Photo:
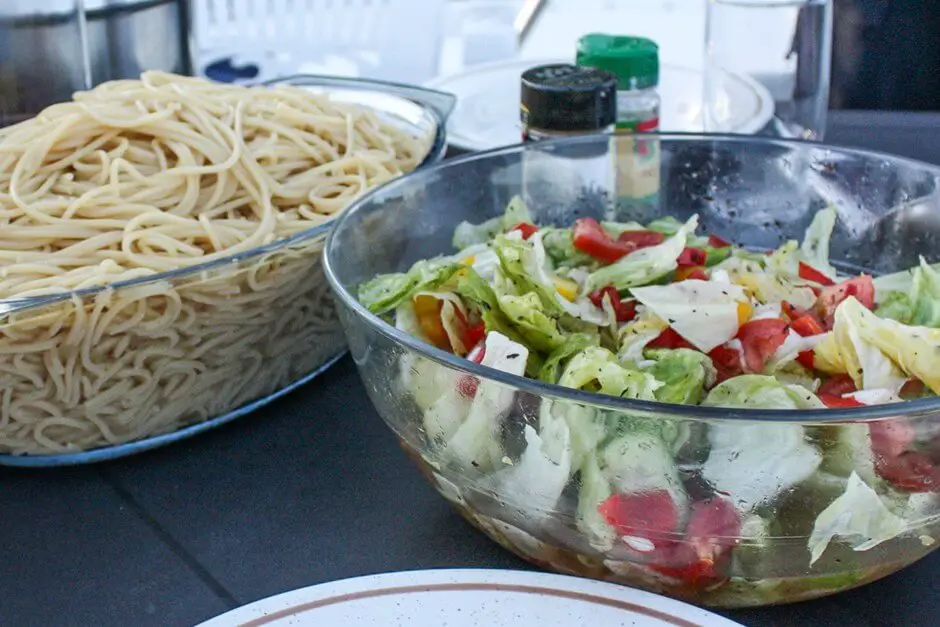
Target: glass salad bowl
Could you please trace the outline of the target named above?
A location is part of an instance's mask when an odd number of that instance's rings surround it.
[[[360,286],[379,274],[407,271],[417,260],[455,252],[451,239],[459,222],[479,223],[501,216],[514,196],[523,198],[536,225],[570,226],[576,218],[648,222],[669,217],[684,221],[697,214],[700,228],[754,251],[776,249],[789,239],[800,239],[819,212],[836,210],[829,255],[840,272],[884,277],[940,256],[940,168],[886,155],[769,138],[667,135],[635,139],[600,135],[503,148],[450,161],[398,180],[360,199],[339,218],[325,248],[324,265],[353,356],[374,406],[427,479],[467,520],[509,550],[546,569],[633,585],[712,607],[739,607],[791,602],[827,595],[882,578],[933,551],[940,534],[940,398],[928,397],[893,404],[831,409],[797,409],[767,401],[760,387],[741,390],[739,408],[658,403],[564,387],[494,369],[428,345],[372,313],[356,299]]]

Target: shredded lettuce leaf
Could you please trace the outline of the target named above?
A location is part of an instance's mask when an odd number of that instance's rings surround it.
[[[701,352],[685,349],[675,350],[658,350],[648,351],[647,357],[656,362],[646,370],[663,385],[654,392],[656,399],[662,402],[698,405],[705,394],[705,388],[714,382],[716,374],[710,358]]]
[[[837,277],[837,271],[831,264],[829,258],[830,239],[837,219],[837,210],[833,207],[829,207],[819,211],[814,215],[812,222],[806,231],[800,249],[802,260],[834,281]]]
[[[940,389],[940,330],[904,325],[893,320],[880,318],[862,305],[853,297],[849,297],[836,309],[833,333],[815,348],[815,366],[824,372],[848,374],[855,382],[858,389],[887,389],[897,392],[910,376],[920,379],[935,392]]]
[[[465,468],[472,468],[481,472],[491,471],[500,467],[505,454],[501,442],[500,432],[503,421],[514,404],[515,391],[499,383],[483,380],[479,384],[464,421],[455,429],[449,438],[445,435],[450,429],[435,428],[435,431],[443,432],[445,442],[442,452],[444,457]],[[528,354],[527,348],[497,333],[488,333],[485,343],[485,352],[482,365],[520,376],[523,374]],[[450,418],[461,415],[459,407],[454,407]],[[437,415],[447,419],[443,411]],[[426,415],[425,423],[427,429],[428,423]]]
[[[632,289],[632,295],[658,317],[667,321],[671,327],[697,348],[706,353],[732,339],[739,329],[739,306],[748,301],[743,288],[735,285],[696,280],[687,280],[667,285],[638,287]]]
[[[598,346],[600,339],[598,334],[580,333],[573,333],[567,337],[565,343],[557,348],[547,356],[538,374],[538,379],[549,383],[557,383],[560,377],[563,365],[575,355],[592,346]]]
[[[595,391],[613,396],[647,400],[655,400],[655,391],[663,385],[649,373],[627,369],[618,363],[616,356],[607,349],[592,346],[583,350],[571,359],[557,384],[567,387]]]
[[[676,260],[686,246],[687,237],[695,231],[698,221],[698,216],[694,216],[673,235],[660,244],[636,250],[614,263],[596,270],[588,276],[584,291],[588,293],[612,284],[617,290],[623,290],[652,282],[672,272],[677,266]]]
[[[416,262],[408,272],[380,275],[360,286],[358,293],[358,300],[373,313],[380,315],[395,309],[401,301],[420,291],[432,291],[448,281],[459,271],[467,267],[462,264],[454,263],[446,257]]]
[[[903,519],[891,512],[874,490],[853,472],[850,477],[845,492],[820,513],[815,522],[807,545],[811,555],[810,565],[814,564],[821,556],[834,538],[855,542],[851,547],[856,551],[866,551],[907,531],[907,525]]]

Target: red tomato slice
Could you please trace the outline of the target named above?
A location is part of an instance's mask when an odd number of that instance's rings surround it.
[[[619,304],[614,303],[614,310],[617,322],[631,322],[636,316],[636,312],[637,304],[635,300],[630,300],[626,301],[620,301]]]
[[[613,239],[594,218],[583,218],[576,221],[573,230],[573,244],[576,248],[598,260],[607,263],[613,263],[637,249],[636,245],[630,242],[623,242]]]
[[[677,332],[670,327],[668,327],[657,336],[644,347],[648,349],[668,349],[687,348],[694,349],[696,348]]]
[[[637,249],[647,247],[658,245],[665,240],[665,236],[661,233],[654,231],[643,230],[639,231],[624,231],[618,236],[617,240],[624,243],[631,243],[635,245]]]
[[[708,277],[703,266],[679,266],[675,272],[673,282],[678,282],[689,279],[708,281]]]
[[[708,243],[711,247],[716,248],[720,248],[731,247],[732,243],[719,236],[711,233],[708,237]]]
[[[696,266],[704,266],[707,259],[707,252],[701,249],[690,247],[686,247],[678,257],[676,261],[679,267]]]
[[[456,387],[457,391],[463,396],[470,399],[474,398],[478,390],[479,385],[479,381],[476,377],[469,375],[462,375],[457,379]]]
[[[524,240],[529,239],[534,233],[538,231],[538,227],[530,223],[522,222],[509,229],[511,231],[520,231],[522,234]]]
[[[466,398],[474,398],[479,386],[479,380],[475,377],[471,375],[461,375],[458,379],[456,385],[457,391]],[[480,343],[476,344],[466,357],[477,364],[482,363],[485,356],[485,344],[481,339]]]
[[[798,353],[796,361],[806,368],[810,370],[815,370],[814,361],[814,351],[810,350],[806,350]]]
[[[656,490],[652,491],[626,494],[620,493],[614,494],[598,505],[598,513],[622,536],[632,536],[647,539],[657,547],[669,544],[677,540],[676,535],[680,533],[680,511],[667,490]]]
[[[896,487],[907,492],[940,492],[940,470],[926,454],[916,451],[907,451],[897,456],[889,457],[875,454],[875,469],[878,475],[890,482]]]
[[[742,528],[741,518],[731,502],[726,499],[719,497],[695,503],[691,506],[684,539],[678,542],[668,558],[650,566],[655,571],[678,580],[694,588],[703,588],[712,586],[726,579],[727,575],[723,571],[730,557],[732,548],[738,544]]]
[[[844,374],[840,374],[833,376],[821,385],[817,393],[821,395],[825,394],[840,397],[849,393],[856,392],[857,388],[852,378]]]
[[[762,372],[767,361],[784,342],[787,336],[787,323],[781,319],[760,319],[747,322],[739,328],[737,335],[742,344],[746,364],[749,371],[756,373]]]
[[[726,345],[722,345],[713,349],[708,354],[712,360],[713,364],[717,371],[717,379],[716,383],[720,383],[730,378],[743,374],[743,369],[741,361],[741,353],[737,350]]]
[[[865,405],[852,397],[842,397],[837,395],[822,393],[818,393],[817,396],[824,405],[829,408],[843,408],[862,407]]]
[[[869,423],[870,434],[872,445],[872,451],[877,455],[888,458],[896,457],[907,451],[915,441],[916,435],[914,428],[906,419],[899,418],[890,420]]]
[[[902,387],[899,393],[900,397],[908,399],[921,397],[925,391],[925,384],[921,381],[917,379],[910,379]]]
[[[819,295],[815,307],[816,312],[825,323],[827,329],[831,329],[836,308],[848,297],[853,296],[865,307],[869,309],[874,307],[875,290],[871,276],[863,275],[839,284],[824,288]]]
[[[607,296],[612,304],[615,315],[618,322],[628,322],[634,319],[636,315],[636,300],[621,301],[619,294],[615,287],[611,286],[607,286],[590,294],[588,297],[595,306],[602,308],[603,306],[604,297]]]
[[[800,260],[798,273],[799,277],[805,280],[814,282],[824,286],[832,286],[836,283],[826,275],[817,269],[801,261]]]
[[[804,314],[791,322],[791,328],[798,334],[803,337],[808,337],[824,333],[825,330],[820,322],[813,316],[808,314]]]

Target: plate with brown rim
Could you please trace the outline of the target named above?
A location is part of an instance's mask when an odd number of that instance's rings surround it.
[[[367,576],[316,585],[271,597],[234,610],[203,623],[200,627],[305,627],[341,625],[345,627],[468,627],[482,625],[490,627],[612,627],[616,626],[657,627],[742,627],[736,623],[700,608],[651,593],[613,584],[546,573],[499,570],[426,570]]]

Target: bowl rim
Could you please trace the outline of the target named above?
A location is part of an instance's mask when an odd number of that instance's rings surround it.
[[[324,273],[336,297],[372,330],[425,358],[464,374],[495,382],[539,397],[591,406],[614,411],[629,412],[670,419],[772,423],[827,423],[866,422],[901,417],[920,417],[940,412],[940,396],[897,403],[850,408],[794,410],[710,407],[621,398],[547,383],[527,377],[507,373],[479,364],[437,348],[396,328],[368,310],[345,288],[336,275],[333,257],[336,253],[335,237],[345,222],[366,209],[380,194],[393,195],[403,186],[425,187],[433,176],[465,164],[534,149],[534,144],[524,142],[459,156],[398,178],[359,197],[335,221],[323,249]],[[806,140],[729,134],[679,133],[649,133],[636,136],[682,143],[697,142],[728,145],[755,144],[801,150],[812,149],[830,152],[833,156],[842,155],[889,161],[893,164],[917,169],[932,174],[940,186],[940,166],[879,151],[830,145]],[[548,140],[536,143],[540,150],[592,142],[615,133],[601,133]]]
[[[284,238],[209,261],[195,264],[169,271],[79,289],[32,296],[0,298],[0,324],[8,315],[76,298],[85,299],[103,291],[124,289],[164,281],[174,281],[183,277],[237,264],[276,251],[313,240],[328,233],[336,223],[339,216],[351,207],[352,202],[342,210],[331,216],[324,222]],[[436,124],[428,151],[414,169],[368,190],[367,194],[396,180],[441,161],[447,149],[447,121],[453,107],[440,110],[429,101],[419,99],[414,95],[423,92],[438,97],[448,96],[455,102],[455,97],[447,92],[377,80],[302,74],[296,74],[249,86],[253,88],[274,88],[284,86],[296,86],[292,81],[308,81],[307,86],[321,84],[325,86],[383,93],[410,101],[427,112]]]

